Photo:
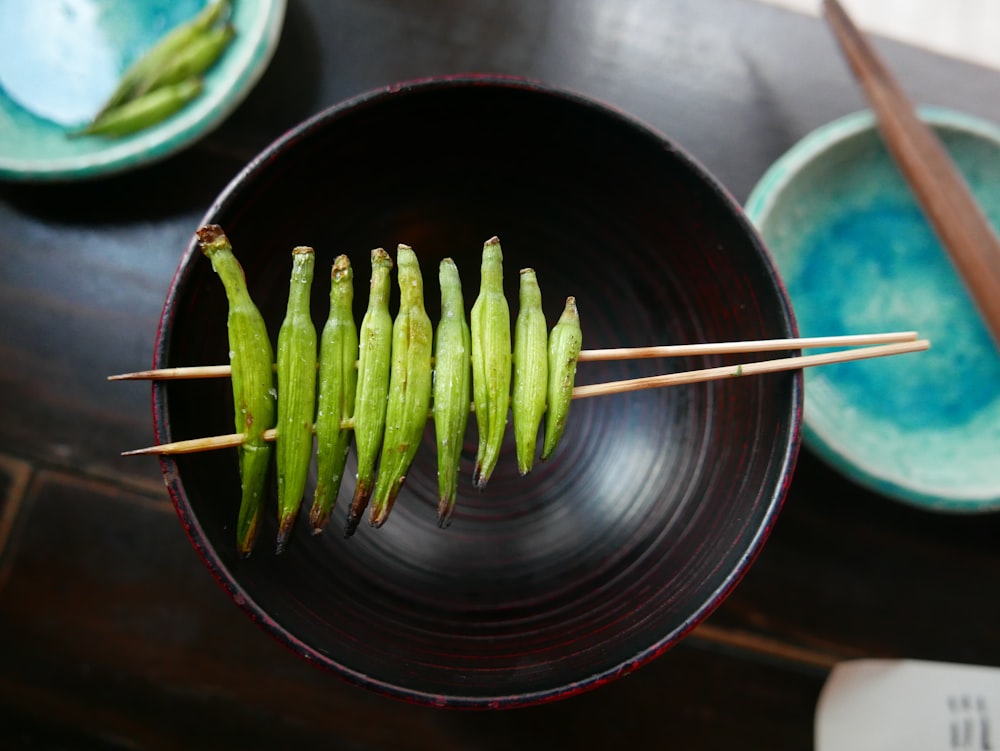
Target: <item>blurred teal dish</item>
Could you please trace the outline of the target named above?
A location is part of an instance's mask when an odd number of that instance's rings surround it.
[[[223,56],[206,76],[204,93],[176,115],[148,129],[122,139],[70,138],[66,135],[86,123],[110,94],[125,69],[170,29],[192,17],[207,4],[206,0],[0,0],[0,179],[34,181],[71,180],[117,172],[163,158],[192,143],[221,123],[250,91],[268,65],[278,42],[285,12],[285,0],[235,0],[231,19],[237,34]]]
[[[812,450],[858,483],[900,500],[935,511],[970,512],[1000,510],[1000,356],[959,277],[881,141],[871,112],[860,112],[822,126],[794,146],[767,171],[748,198],[746,210],[773,255],[793,303],[802,336],[916,330],[933,345],[929,352],[808,369],[805,376],[804,440]],[[1000,226],[1000,127],[962,113],[936,108],[921,108],[921,117],[935,128],[995,228]]]

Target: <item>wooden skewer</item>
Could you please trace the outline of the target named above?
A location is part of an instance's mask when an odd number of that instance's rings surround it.
[[[742,341],[737,342],[684,345],[670,345],[628,348],[582,350],[578,361],[600,361],[709,355],[733,354],[815,348],[874,345],[918,340],[917,332],[909,331],[872,334]]]
[[[840,46],[875,114],[883,140],[966,285],[998,347],[1000,347],[1000,241],[978,205],[969,187],[934,131],[918,117],[911,102],[874,49],[837,0],[824,0],[824,12]]]
[[[108,381],[135,380],[173,380],[218,378],[229,377],[231,373],[231,365],[211,365],[209,366],[178,367],[139,371],[108,376]]]
[[[733,342],[582,350],[579,357],[581,362],[730,354],[828,347],[860,346],[912,341],[917,340],[917,333],[912,331],[870,334],[801,338],[754,340]],[[179,367],[140,371],[109,376],[107,380],[170,380],[229,377],[231,372],[229,365]]]
[[[160,454],[179,455],[239,446],[242,442],[244,437],[242,433],[233,433],[224,435],[184,440],[138,449],[122,452],[121,456],[155,455]],[[276,436],[276,430],[272,428],[265,431],[263,435],[266,441],[274,441]]]
[[[860,348],[820,354],[796,356],[731,366],[727,366],[589,385],[574,387],[573,399],[661,387],[687,384],[745,376],[779,372],[821,365],[902,354],[926,350],[931,346],[928,339]]]
[[[916,340],[873,346],[866,346],[842,351],[811,355],[795,356],[731,366],[727,366],[597,384],[578,386],[572,391],[574,399],[654,388],[794,370],[808,367],[923,351],[931,347],[928,340]],[[243,434],[236,433],[227,435],[187,440],[164,444],[123,452],[122,456],[182,454],[236,446],[242,444]],[[264,432],[264,440],[274,440],[276,431],[271,429]]]

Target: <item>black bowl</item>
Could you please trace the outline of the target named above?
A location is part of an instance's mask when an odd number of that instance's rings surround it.
[[[163,470],[180,519],[209,569],[251,618],[301,656],[352,681],[397,697],[437,705],[488,707],[523,705],[575,694],[628,672],[669,649],[722,601],[749,566],[778,514],[798,449],[802,394],[801,375],[786,373],[578,400],[573,403],[565,438],[555,455],[524,478],[518,476],[511,437],[486,491],[475,491],[470,480],[476,444],[473,419],[466,439],[457,512],[446,531],[436,525],[436,459],[430,426],[391,517],[382,529],[363,526],[351,540],[340,535],[354,483],[345,480],[329,531],[311,537],[303,517],[285,553],[272,553],[276,524],[273,498],[253,556],[240,560],[234,541],[239,489],[236,455],[232,449],[163,460]],[[550,326],[568,294],[577,297],[587,348],[786,337],[796,335],[790,306],[766,251],[739,207],[703,168],[665,137],[613,109],[576,95],[516,80],[473,77],[397,85],[334,107],[296,128],[259,155],[225,190],[203,220],[225,228],[244,267],[250,289],[276,339],[287,295],[292,246],[314,245],[320,270],[346,252],[357,269],[355,312],[359,321],[367,301],[368,250],[405,241],[416,249],[424,271],[428,314],[438,320],[437,263],[453,256],[463,277],[467,307],[475,299],[482,242],[498,234],[505,254],[506,289],[516,315],[518,268],[536,268]],[[221,285],[192,239],[168,293],[156,348],[156,367],[227,362],[226,303]],[[159,384],[154,391],[156,434],[161,442],[233,432],[228,381]],[[580,364],[577,384],[737,362],[732,358]],[[313,290],[315,323],[324,322],[330,281],[320,272]]]

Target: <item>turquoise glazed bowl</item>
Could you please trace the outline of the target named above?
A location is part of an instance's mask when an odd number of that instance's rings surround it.
[[[961,281],[884,146],[870,112],[860,112],[823,126],[799,142],[766,172],[747,201],[746,211],[761,233],[789,290],[802,336],[905,330],[916,330],[933,345],[926,353],[814,369],[807,372],[804,439],[810,448],[860,484],[900,500],[934,511],[968,512],[1000,509],[1000,358]],[[1000,222],[1000,127],[954,111],[924,108],[920,115],[937,131],[995,228]]]
[[[278,42],[285,12],[285,0],[234,1],[230,20],[237,33],[223,56],[205,76],[203,93],[177,114],[152,127],[118,140],[98,137],[70,138],[67,134],[82,127],[100,108],[127,67],[174,27],[194,16],[207,4],[207,0],[144,0],[138,3],[121,0],[34,0],[30,3],[0,2],[0,179],[28,181],[76,180],[119,172],[163,158],[194,142],[222,122],[247,95],[268,65]]]

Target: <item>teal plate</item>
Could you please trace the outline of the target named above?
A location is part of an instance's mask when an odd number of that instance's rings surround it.
[[[812,450],[857,482],[899,500],[936,511],[967,512],[1000,510],[1000,358],[961,281],[883,145],[870,112],[861,112],[828,124],[804,138],[770,168],[751,193],[746,208],[772,254],[790,294],[802,336],[916,330],[933,345],[927,352],[807,370],[803,439]],[[1000,225],[1000,127],[955,111],[924,107],[920,116],[933,126],[964,175],[994,228]]]
[[[231,19],[237,34],[219,62],[206,76],[204,93],[180,112],[155,126],[122,139],[70,138],[66,135],[88,121],[111,92],[125,68],[174,26],[192,17],[207,4],[204,0],[0,0],[0,178],[33,181],[78,179],[113,173],[160,159],[197,140],[219,124],[240,103],[265,70],[277,45],[285,11],[285,0],[234,0]]]

